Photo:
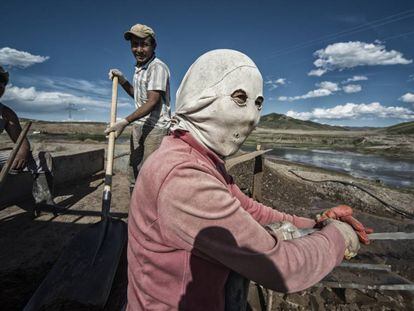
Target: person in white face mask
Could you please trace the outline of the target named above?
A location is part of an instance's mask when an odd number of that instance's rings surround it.
[[[354,230],[346,224],[340,226],[333,221],[318,232],[303,238],[286,241],[272,231],[265,229],[264,225],[280,221],[287,221],[299,228],[313,227],[316,222],[311,219],[285,214],[255,201],[243,194],[226,171],[223,158],[235,153],[258,123],[263,103],[263,80],[258,68],[248,56],[233,50],[214,50],[203,55],[189,68],[176,95],[176,113],[172,127],[172,134],[164,138],[159,148],[145,162],[138,177],[131,200],[128,228],[128,310],[225,310],[225,284],[230,271],[234,271],[271,289],[284,292],[300,291],[318,282],[341,262],[347,249],[355,253],[359,245]]]
[[[256,126],[259,120],[263,102],[263,79],[258,69],[251,59],[239,52],[227,50],[216,50],[206,54],[195,62],[188,71],[183,80],[177,93],[175,123],[171,129],[181,129],[190,132],[198,141],[212,150],[219,155],[225,157],[233,154],[238,151],[240,147],[250,133]],[[215,55],[220,57],[218,62]]]

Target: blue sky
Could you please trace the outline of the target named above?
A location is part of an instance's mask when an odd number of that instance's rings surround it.
[[[414,119],[414,1],[238,1],[38,1],[2,0],[2,27],[0,31],[0,63],[10,71],[11,79],[2,101],[16,110],[19,116],[48,120],[68,120],[68,104],[74,104],[73,120],[108,121],[111,85],[106,75],[110,68],[119,68],[131,81],[134,63],[128,44],[122,34],[137,22],[152,26],[157,35],[157,55],[170,67],[172,103],[175,101],[175,93],[187,69],[198,56],[207,51],[219,48],[228,48],[242,51],[253,59],[261,71],[265,81],[265,107],[262,114],[274,112],[281,113],[297,118],[338,125],[365,126],[386,126]],[[133,102],[120,88],[119,95],[119,116],[125,116],[134,110]]]

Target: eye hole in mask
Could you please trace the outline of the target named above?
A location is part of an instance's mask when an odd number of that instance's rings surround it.
[[[248,97],[245,91],[241,89],[234,91],[231,96],[233,100],[237,105],[242,106],[246,106],[246,104]]]
[[[259,111],[261,110],[263,106],[264,98],[261,96],[260,96],[256,98],[255,104],[256,106]]]

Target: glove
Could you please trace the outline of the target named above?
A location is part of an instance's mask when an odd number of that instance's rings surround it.
[[[266,229],[274,233],[278,239],[283,240],[289,240],[301,237],[302,235],[297,227],[292,224],[292,223],[285,221],[281,222],[278,222],[269,224],[265,226]]]
[[[108,74],[109,79],[111,80],[115,77],[113,76],[117,76],[120,84],[122,85],[123,84],[127,81],[123,74],[120,70],[116,69],[110,69],[109,73]]]
[[[350,225],[355,230],[358,237],[361,243],[366,244],[366,245],[370,243],[368,235],[373,232],[373,228],[365,228],[363,224],[353,217],[352,218],[353,211],[351,207],[346,205],[339,205],[324,212],[316,216],[316,226],[320,226],[325,220],[329,219],[333,219],[341,221],[346,223]]]
[[[346,223],[341,221],[328,218],[323,223],[324,226],[334,226],[339,230],[343,237],[345,241],[345,245],[346,247],[344,255],[345,259],[349,260],[350,259],[356,256],[356,255],[360,248],[359,236],[358,236],[356,231],[351,226]]]
[[[349,260],[353,257],[355,257],[360,247],[359,239],[355,231],[351,226],[346,223],[341,221],[329,218],[324,221],[320,224],[324,226],[330,225],[335,226],[340,232],[344,238],[346,247],[344,255],[345,259]],[[283,240],[289,240],[299,238],[305,235],[304,233],[290,222],[285,221],[283,222],[278,222],[270,224],[265,226],[265,228],[275,234],[278,239]]]
[[[117,138],[121,135],[125,128],[129,123],[126,119],[123,119],[117,122],[112,126],[107,127],[104,132],[107,136],[111,132],[115,132],[115,138]]]
[[[24,168],[26,166],[27,162],[27,152],[23,151],[19,151],[16,155],[16,156],[11,167],[14,170],[20,170]]]

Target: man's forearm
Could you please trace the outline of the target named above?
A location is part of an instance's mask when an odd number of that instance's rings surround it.
[[[125,119],[130,123],[143,117],[149,114],[153,109],[156,104],[154,105],[149,105],[148,101],[146,104],[135,110],[132,114],[128,115]]]
[[[122,87],[125,91],[130,97],[134,98],[134,89],[132,85],[127,81],[126,81],[122,84],[121,85]]]
[[[129,123],[130,123],[147,115],[159,104],[161,100],[161,96],[162,92],[158,91],[154,91],[150,90],[152,91],[148,91],[148,99],[146,103],[137,109],[131,114],[125,118]]]
[[[30,152],[30,144],[27,138],[23,141],[23,142],[20,148],[21,152],[26,152],[26,153]]]

